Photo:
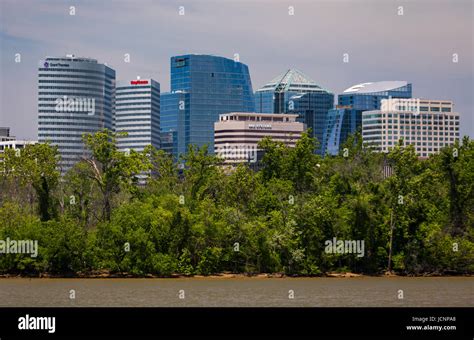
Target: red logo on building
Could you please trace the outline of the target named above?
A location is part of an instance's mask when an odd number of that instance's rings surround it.
[[[131,85],[139,85],[148,84],[148,81],[146,80],[132,80],[131,83]]]

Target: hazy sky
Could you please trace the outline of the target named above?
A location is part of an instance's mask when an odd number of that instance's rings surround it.
[[[161,83],[162,93],[169,90],[169,60],[171,56],[188,53],[220,55],[231,58],[238,52],[241,61],[249,66],[254,90],[289,68],[298,68],[323,87],[337,94],[357,83],[386,80],[406,80],[413,84],[414,97],[433,99],[454,100],[456,111],[461,113],[461,134],[474,137],[474,122],[473,97],[474,91],[473,0],[392,0],[300,1],[256,0],[250,1],[198,0],[160,1],[132,0],[58,1],[0,0],[0,126],[10,126],[12,134],[20,138],[37,139],[37,61],[46,56],[60,56],[68,54],[95,58],[117,70],[117,81],[134,78],[138,75],[144,78],[152,77]],[[21,63],[15,63],[15,53],[21,53]],[[343,53],[349,53],[349,63],[343,63]],[[125,53],[131,54],[131,63],[124,62]],[[75,6],[76,16],[70,16],[70,6]],[[185,15],[179,15],[179,6],[184,6]],[[294,6],[294,15],[289,15],[289,6]],[[458,63],[453,63],[453,53],[458,55]],[[403,15],[399,15],[399,6],[403,6]]]

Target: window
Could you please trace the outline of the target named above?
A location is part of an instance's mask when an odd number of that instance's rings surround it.
[[[176,59],[175,60],[175,67],[179,68],[180,67],[184,67],[186,64],[186,59],[184,58],[178,58]]]

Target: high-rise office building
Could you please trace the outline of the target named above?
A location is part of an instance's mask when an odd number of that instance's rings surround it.
[[[160,84],[152,79],[136,79],[117,86],[116,93],[116,100],[115,119],[114,123],[116,132],[127,132],[127,136],[117,136],[117,145],[119,150],[124,151],[129,150],[142,151],[148,144],[158,149],[160,148]]]
[[[161,97],[162,104],[161,115],[161,136],[166,141],[165,146],[172,149],[172,153],[175,157],[186,152],[188,145],[192,144],[200,146],[207,144],[210,152],[213,152],[214,122],[218,121],[220,114],[230,112],[254,112],[254,102],[252,86],[249,71],[247,65],[233,60],[217,56],[191,54],[171,57],[171,86],[170,93],[163,93]]]
[[[380,109],[381,100],[389,98],[412,98],[412,85],[404,81],[379,81],[381,82],[365,83],[355,85],[347,89],[338,96],[338,104],[335,109],[328,110],[326,125],[322,140],[323,146],[323,154],[329,154],[334,155],[338,153],[342,145],[347,139],[349,135],[354,133],[361,128],[363,111]]]
[[[115,71],[106,65],[99,63],[94,59],[78,57],[68,55],[64,57],[47,57],[40,61],[38,71],[38,141],[42,143],[49,141],[53,145],[57,145],[61,158],[59,165],[63,173],[70,169],[86,153],[82,138],[83,133],[93,133],[105,128],[113,130],[113,118],[115,107]]]
[[[281,142],[290,147],[294,147],[305,128],[303,123],[295,121],[299,115],[293,114],[273,114],[251,113],[229,113],[220,115],[219,121],[215,123],[215,153],[224,159],[224,163],[231,164],[243,162],[254,162],[258,161],[258,143],[265,137],[271,137],[273,140]]]
[[[403,139],[403,146],[413,145],[418,155],[423,158],[438,152],[444,147],[454,144],[459,138],[459,113],[453,112],[453,105],[452,101],[416,99],[389,99],[382,101],[380,110],[363,111],[362,116],[362,133],[364,145],[371,147],[376,151],[388,152]]]
[[[160,121],[161,141],[161,148],[165,151],[173,155],[177,159],[178,155],[186,152],[188,138],[187,140],[185,136],[189,136],[190,123],[189,116],[190,112],[189,107],[189,92],[178,91],[161,94],[161,117]],[[181,135],[181,139],[177,137]]]
[[[334,95],[320,86],[313,80],[298,70],[294,69],[290,69],[273,79],[255,92],[255,100],[256,112],[263,113],[281,113],[298,114],[299,120],[305,123],[307,127],[312,129],[312,136],[317,138],[321,144],[325,125],[326,116],[329,109],[333,107],[334,101]],[[321,148],[319,146],[316,152],[320,152]]]

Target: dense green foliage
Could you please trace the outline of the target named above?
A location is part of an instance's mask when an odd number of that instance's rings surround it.
[[[33,258],[26,254],[0,254],[0,273],[38,274],[44,272],[66,274],[104,270],[137,275],[209,274],[227,271],[238,273],[281,272],[292,275],[318,275],[330,271],[348,271],[375,274],[391,270],[401,274],[442,273],[474,273],[474,141],[465,138],[461,144],[457,144],[426,160],[419,160],[412,147],[397,146],[388,154],[375,153],[363,147],[358,134],[350,138],[339,156],[322,158],[312,153],[316,142],[304,134],[294,149],[265,138],[259,145],[265,152],[259,171],[255,171],[242,164],[233,169],[221,166],[219,160],[204,148],[191,147],[181,161],[185,165],[181,170],[166,153],[149,148],[142,153],[123,154],[116,149],[114,134],[105,131],[83,138],[91,154],[61,178],[57,170],[57,150],[46,144],[28,145],[20,154],[8,149],[4,156],[4,169],[0,178],[0,239],[38,240],[39,248],[38,257]],[[335,238],[342,240],[365,240],[365,255],[325,253],[325,241]],[[137,177],[150,175],[146,186],[139,186]],[[393,172],[391,176],[384,176],[383,168],[389,164]]]

